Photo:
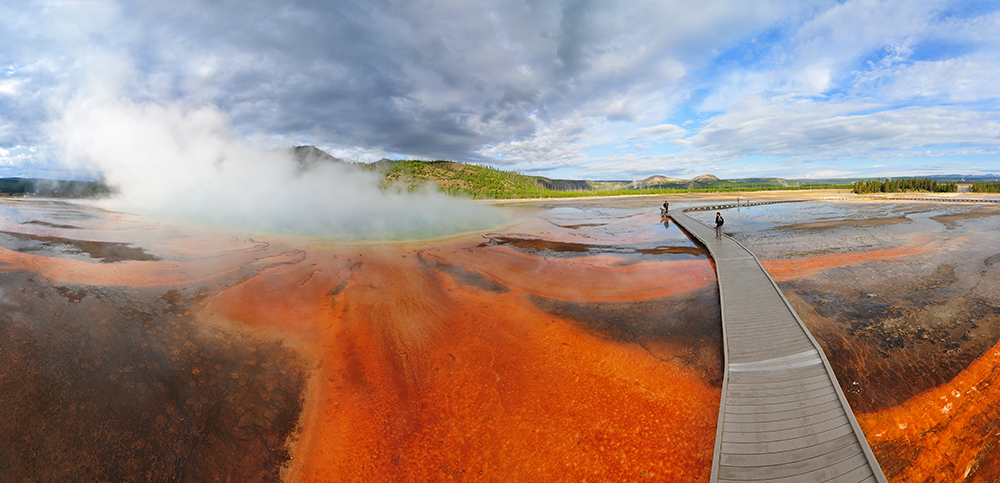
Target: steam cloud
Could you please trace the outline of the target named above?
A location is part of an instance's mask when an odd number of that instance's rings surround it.
[[[456,199],[429,189],[411,193],[383,192],[378,186],[379,176],[344,163],[318,163],[303,169],[288,150],[261,151],[234,137],[227,115],[214,106],[187,107],[181,104],[136,103],[132,101],[94,96],[74,98],[66,107],[56,129],[66,160],[95,166],[120,194],[101,204],[110,209],[141,214],[166,221],[185,222],[246,230],[351,239],[407,239],[433,237],[467,231],[487,229],[503,221],[504,215],[498,208]]]

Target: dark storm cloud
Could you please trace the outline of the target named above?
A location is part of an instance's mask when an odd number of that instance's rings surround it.
[[[567,1],[562,3],[562,15],[560,23],[560,32],[557,53],[559,63],[566,75],[571,77],[579,73],[583,70],[588,59],[587,53],[592,36],[600,30],[597,25],[598,9],[602,3],[596,0]]]
[[[511,132],[525,132],[523,116],[501,115],[513,105],[529,112],[539,97],[510,94],[518,88],[504,87],[503,66],[509,63],[506,52],[473,32],[489,28],[488,12],[468,6],[433,10],[414,2],[337,2],[334,7],[322,2],[194,2],[141,4],[125,14],[139,21],[153,23],[158,37],[172,40],[142,44],[140,56],[150,59],[149,72],[174,70],[176,59],[186,64],[190,74],[215,87],[209,98],[232,115],[235,125],[295,137],[299,141],[363,147],[424,157],[475,158],[478,147],[493,138],[472,121],[483,117],[495,127],[512,126]],[[186,86],[181,78],[174,87],[186,96],[197,95],[199,85]],[[496,114],[468,110],[476,106],[492,105]]]

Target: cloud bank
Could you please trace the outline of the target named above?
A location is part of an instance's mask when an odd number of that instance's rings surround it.
[[[967,172],[1000,172],[996,156],[1000,140],[982,133],[1000,121],[1000,3],[941,0],[894,1],[876,0],[651,1],[482,0],[454,2],[372,0],[327,2],[246,0],[153,2],[91,1],[73,2],[17,2],[0,9],[0,148],[30,154],[22,159],[0,153],[0,174],[65,166],[46,129],[97,66],[121,96],[139,103],[214,105],[231,120],[231,136],[259,148],[311,143],[345,160],[375,160],[385,156],[477,162],[554,176],[627,179],[656,173],[683,177],[712,172],[727,177],[761,175],[810,176],[838,162],[849,175],[918,174],[944,165]]]

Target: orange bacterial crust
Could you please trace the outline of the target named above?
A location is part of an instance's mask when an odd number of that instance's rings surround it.
[[[761,260],[762,264],[774,280],[780,282],[810,276],[821,271],[840,266],[860,264],[893,259],[919,254],[929,249],[925,246],[908,245],[908,246],[897,247],[860,252],[839,253],[809,257],[804,259],[782,260]]]
[[[859,415],[858,420],[875,452],[879,455],[881,465],[894,482],[954,481],[974,481],[991,482],[1000,480],[1000,460],[997,456],[997,448],[1000,443],[1000,370],[1000,343],[949,382],[921,393],[899,406],[882,411]]]
[[[651,262],[623,265],[622,258],[611,255],[601,255],[576,258],[546,260],[505,247],[495,247],[474,252],[458,251],[448,253],[447,257],[453,263],[477,267],[477,260],[488,255],[490,262],[478,267],[482,272],[504,284],[518,288],[530,293],[563,300],[621,301],[660,297],[693,291],[715,282],[714,267],[704,259]],[[431,251],[435,256],[441,251]]]
[[[681,263],[681,268],[656,263],[616,266],[614,258],[546,261],[501,248],[459,249],[444,245],[424,249],[313,249],[300,263],[280,266],[219,294],[204,308],[204,318],[219,317],[292,337],[311,354],[316,366],[305,408],[303,427],[289,472],[289,481],[422,481],[448,479],[480,479],[564,481],[597,480],[705,481],[709,478],[720,391],[681,363],[663,362],[639,345],[606,340],[535,308],[528,294],[557,298],[617,300],[670,295],[673,290],[690,290],[714,283],[708,262]],[[453,264],[506,289],[492,291],[464,284],[439,270],[440,264]]]

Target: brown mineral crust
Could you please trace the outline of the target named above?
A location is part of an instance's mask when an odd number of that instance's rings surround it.
[[[301,358],[278,341],[268,341],[231,331],[204,331],[191,315],[191,301],[176,291],[96,286],[56,286],[38,274],[23,270],[2,270],[0,284],[5,292],[0,320],[0,400],[5,401],[0,423],[0,481],[227,481],[281,482],[281,467],[291,458],[286,442],[297,427],[307,375]]]
[[[963,318],[932,328],[899,326],[874,314],[863,322],[867,326],[854,329],[845,328],[842,321],[811,315],[809,306],[801,306],[796,309],[806,320],[811,332],[820,342],[853,409],[859,412],[868,412],[886,409],[902,403],[922,391],[948,382],[991,347],[1000,337],[995,328],[998,319],[996,310],[991,309],[989,314],[978,320],[982,326]],[[849,305],[843,305],[840,309],[851,310]],[[975,337],[962,337],[973,332]],[[802,300],[792,295],[791,300]],[[955,305],[964,305],[961,300]]]
[[[775,230],[823,230],[847,227],[861,228],[865,228],[903,223],[912,221],[904,216],[899,217],[891,217],[873,218],[853,220],[840,220],[800,223],[776,227]]]
[[[16,252],[0,246],[0,258],[9,269],[22,268],[38,273],[57,283],[70,284],[119,285],[138,287],[185,284],[226,285],[238,282],[269,266],[298,262],[304,254],[300,251],[290,250],[284,252],[265,246],[251,252],[237,251],[230,253],[212,253],[193,260],[145,261],[131,261],[115,263],[96,263],[87,261]]]
[[[715,281],[714,269],[706,259],[655,261],[623,265],[623,258],[609,254],[594,255],[583,258],[556,258],[548,259],[503,246],[485,248],[476,251],[460,250],[448,253],[447,258],[453,263],[465,266],[477,264],[477,258],[489,255],[490,263],[481,265],[478,269],[505,286],[516,287],[533,294],[564,300],[615,301],[648,299],[693,291]],[[429,254],[439,254],[441,250],[430,250]]]
[[[66,249],[78,254],[85,254],[92,259],[99,260],[104,263],[114,263],[124,261],[154,261],[159,259],[145,252],[143,248],[124,243],[115,243],[48,236],[41,236],[5,231],[0,231],[0,234],[17,239],[36,243],[38,245],[23,248],[18,251],[27,252],[56,247]]]
[[[708,253],[704,248],[696,246],[686,247],[665,246],[661,247],[651,247],[623,246],[619,244],[608,245],[579,243],[575,242],[549,240],[530,237],[502,235],[491,235],[488,242],[484,242],[480,247],[509,245],[524,251],[528,251],[533,253],[544,252],[580,254],[602,253],[600,252],[626,254],[630,253],[651,255],[682,254],[707,257]]]
[[[530,299],[535,306],[548,314],[567,319],[590,332],[615,341],[639,344],[654,357],[680,360],[690,369],[697,370],[702,379],[717,387],[721,387],[723,359],[721,333],[721,320],[718,291],[715,286],[680,297],[671,297],[642,301],[618,302],[568,302],[548,299],[532,295]]]
[[[957,236],[943,241],[921,236],[905,247],[860,252],[825,255],[792,260],[763,261],[764,266],[772,272],[793,305],[826,352],[848,399],[855,411],[866,412],[885,409],[897,405],[920,392],[950,380],[1000,339],[1000,308],[988,299],[989,295],[971,280],[959,282],[953,266],[943,264],[932,271],[914,272],[915,268],[926,263],[913,260],[930,260],[935,254],[959,249],[970,238]],[[834,277],[817,278],[824,271],[840,274]]]
[[[978,204],[976,205],[966,205],[965,209],[961,212],[932,216],[931,219],[940,222],[950,229],[954,229],[958,223],[975,219],[993,216],[1000,214],[1000,207],[996,204]]]

